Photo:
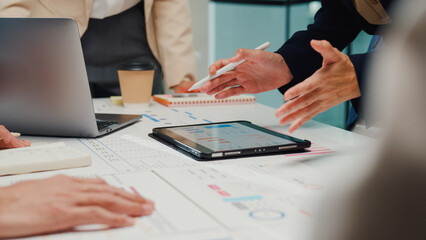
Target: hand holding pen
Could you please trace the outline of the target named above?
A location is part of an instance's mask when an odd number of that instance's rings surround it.
[[[216,99],[221,99],[237,95],[248,93],[260,93],[278,88],[290,82],[293,77],[287,65],[281,55],[278,54],[257,49],[252,50],[248,49],[239,49],[232,58],[219,60],[210,66],[209,72],[212,77],[219,73],[223,73],[219,76],[218,77],[208,81],[202,86],[200,90],[210,95],[217,94]],[[228,66],[235,66],[231,70],[224,73],[220,70]],[[268,44],[260,46],[269,46],[269,42]]]

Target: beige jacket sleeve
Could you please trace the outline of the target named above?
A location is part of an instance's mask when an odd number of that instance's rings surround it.
[[[77,21],[81,36],[86,31],[92,8],[93,0],[0,0],[0,17],[18,17],[63,18],[72,18]]]
[[[162,66],[165,81],[168,88],[178,85],[182,80],[195,80],[196,65],[192,42],[193,37],[191,29],[191,18],[188,0],[153,0],[152,14],[156,41],[156,49],[151,45],[154,55],[158,54],[157,58]]]
[[[56,18],[72,18],[76,20],[80,31],[81,37],[87,29],[88,23],[90,18],[93,0],[84,0],[86,1],[78,0],[34,0],[34,2],[31,11],[30,17]]]
[[[28,17],[31,11],[33,0],[0,0],[0,17]]]

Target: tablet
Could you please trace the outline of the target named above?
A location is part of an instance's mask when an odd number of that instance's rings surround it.
[[[201,160],[210,160],[228,158],[234,158],[239,156],[260,155],[276,153],[293,152],[296,150],[302,150],[311,146],[310,141],[299,139],[283,134],[258,126],[247,121],[233,121],[231,122],[225,122],[191,125],[177,126],[154,128],[152,134],[154,137],[167,142],[195,156]]]

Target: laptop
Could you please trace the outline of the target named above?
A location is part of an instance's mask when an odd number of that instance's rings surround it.
[[[4,18],[0,18],[0,124],[5,125],[9,130],[28,135],[63,136],[70,137],[98,137],[138,121],[143,116],[139,115],[109,114],[95,114],[87,76],[77,23],[71,19]]]

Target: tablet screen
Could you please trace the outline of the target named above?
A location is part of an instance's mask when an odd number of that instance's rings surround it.
[[[238,149],[256,148],[257,147],[273,146],[290,144],[294,144],[294,142],[265,132],[248,126],[242,122],[231,122],[229,123],[194,126],[167,128],[167,130],[185,139],[189,139],[197,144],[214,151],[214,152]]]

